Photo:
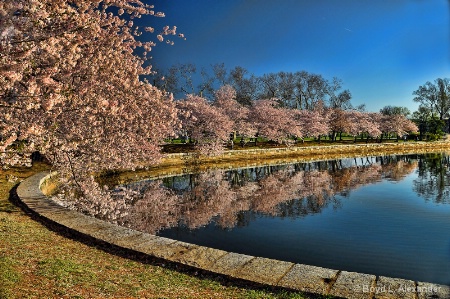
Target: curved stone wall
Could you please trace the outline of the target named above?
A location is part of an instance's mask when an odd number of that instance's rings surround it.
[[[40,189],[40,185],[51,175],[46,172],[33,175],[24,181],[17,187],[17,195],[24,204],[38,215],[69,229],[111,244],[143,253],[155,257],[232,277],[269,285],[312,293],[348,298],[409,298],[414,299],[437,298],[450,298],[450,287],[446,286],[422,282],[336,270],[246,255],[200,246],[144,233],[105,222],[62,207],[46,197]]]

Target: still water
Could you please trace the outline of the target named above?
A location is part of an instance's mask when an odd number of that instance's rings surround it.
[[[450,158],[445,154],[369,157],[230,170],[218,170],[167,178],[160,181],[146,181],[130,186],[139,192],[127,215],[118,221],[123,225],[173,239],[234,252],[335,269],[395,277],[450,285]]]

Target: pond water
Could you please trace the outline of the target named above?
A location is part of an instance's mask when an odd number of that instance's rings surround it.
[[[159,181],[144,181],[128,186],[139,192],[129,209],[128,214],[118,221],[122,225],[173,239],[234,252],[336,269],[450,285],[450,157],[446,154],[429,154],[356,158],[230,170],[218,170],[167,178]]]

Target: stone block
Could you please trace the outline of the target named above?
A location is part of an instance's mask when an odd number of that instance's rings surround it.
[[[138,231],[133,230],[129,229],[130,233],[126,233],[121,237],[113,240],[111,243],[118,246],[131,249],[132,248],[138,245],[143,243],[143,240],[148,240],[144,238],[147,236],[153,237],[153,235],[143,233]]]
[[[222,257],[228,253],[222,250],[201,246],[197,246],[191,250],[182,252],[176,256],[172,257],[173,261],[192,266],[206,270],[212,270],[212,265],[218,260]]]
[[[154,246],[164,246],[164,245],[176,242],[177,241],[165,238],[164,238],[153,235],[147,234],[143,234],[143,235],[130,244],[128,248],[137,251],[144,253],[146,253],[147,250],[151,250]]]
[[[116,225],[111,224],[107,227],[95,233],[95,237],[106,242],[120,246],[128,244],[125,240],[131,239],[142,236],[143,233],[127,228]]]
[[[380,276],[377,281],[375,291],[375,299],[398,299],[396,298],[415,299],[416,297],[416,286],[414,281],[402,279],[385,277],[384,276]]]
[[[149,237],[151,238],[146,242],[138,245],[131,249],[160,258],[165,259],[172,261],[176,261],[176,257],[180,255],[199,246],[195,245],[166,238],[156,236],[153,238]]]
[[[293,268],[283,277],[279,283],[279,286],[311,293],[326,294],[331,286],[331,282],[337,277],[338,271],[314,266],[299,264],[295,264]]]
[[[110,228],[111,224],[95,218],[86,216],[84,215],[80,215],[85,217],[80,217],[78,221],[74,221],[71,219],[68,221],[60,222],[65,226],[73,229],[84,234],[91,236],[95,238],[102,239],[101,231]],[[65,224],[70,221],[70,225]]]
[[[295,265],[293,263],[281,261],[265,258],[258,257],[251,260],[235,273],[236,277],[260,283],[267,284],[272,286],[277,285],[278,281]]]
[[[375,282],[376,276],[374,275],[364,274],[352,272],[343,271],[339,273],[339,274],[336,280],[329,293],[330,295],[352,299],[372,299],[373,291],[375,286]]]
[[[236,277],[235,274],[241,268],[252,259],[255,259],[255,257],[247,255],[230,252],[219,259],[211,266],[210,270],[217,273],[224,274],[229,276]]]
[[[418,299],[446,299],[450,298],[450,286],[434,284],[430,283],[419,282],[418,281],[416,290],[418,295]]]
[[[34,210],[40,214],[40,215],[57,223],[65,226],[67,226],[63,224],[66,223],[70,221],[74,221],[76,222],[78,221],[75,219],[79,219],[80,215],[80,213],[66,209],[56,210],[43,209],[39,208]]]

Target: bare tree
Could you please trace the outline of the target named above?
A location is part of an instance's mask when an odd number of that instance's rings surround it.
[[[331,83],[328,83],[327,89],[328,97],[329,107],[333,109],[337,109],[337,108],[345,110],[350,109],[352,109],[352,106],[350,102],[352,96],[351,95],[350,91],[348,89],[341,92],[338,91],[342,88],[342,80],[335,77],[334,77]]]
[[[261,86],[261,91],[260,98],[270,99],[271,98],[276,98],[279,92],[279,88],[278,75],[277,73],[268,73],[270,74],[265,74],[257,79],[260,82]]]
[[[278,72],[279,82],[279,93],[278,98],[279,98],[283,101],[284,105],[283,106],[292,108],[295,101],[294,95],[295,93],[295,76],[293,73],[289,72],[280,72],[279,74]]]
[[[249,75],[249,71],[242,67],[238,66],[233,69],[230,72],[228,81],[230,85],[234,87],[236,91],[236,100],[241,104],[248,106],[252,105],[252,101],[257,99],[257,81],[255,75]]]
[[[221,86],[224,86],[228,84],[227,75],[228,72],[226,68],[224,63],[219,63],[221,64],[216,64],[212,65],[213,73],[215,78]]]
[[[211,74],[206,68],[201,68],[199,73],[195,65],[189,63],[187,64],[176,64],[169,68],[166,72],[162,71],[157,71],[153,80],[154,85],[166,91],[179,96],[184,96],[187,94],[197,95],[201,97],[212,97],[214,89],[215,76]]]
[[[295,94],[296,104],[297,109],[306,109],[311,110],[318,102],[323,100],[326,94],[326,90],[327,82],[321,75],[311,74],[305,71],[295,73],[296,81],[295,79],[296,90]]]
[[[408,117],[411,113],[409,109],[407,107],[395,106],[388,105],[379,110],[381,114],[389,116],[396,115],[402,115],[406,117]]]
[[[424,106],[429,108],[438,114],[440,120],[443,120],[444,118],[449,116],[450,110],[450,80],[447,78],[437,78],[434,84],[430,82],[426,82],[423,86],[419,86],[417,90],[412,93],[415,95],[414,101],[420,103]]]

